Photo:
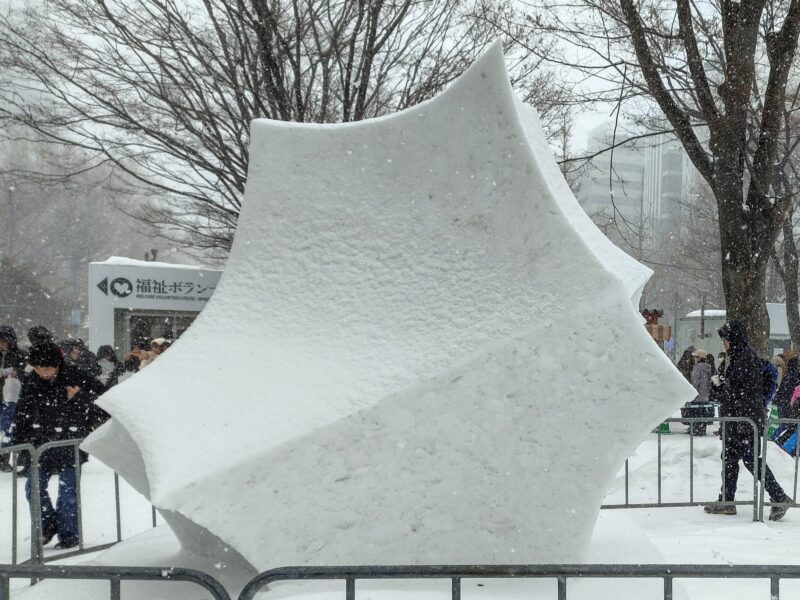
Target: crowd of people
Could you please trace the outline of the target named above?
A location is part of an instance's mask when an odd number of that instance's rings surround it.
[[[33,327],[26,332],[29,345],[24,351],[20,348],[15,330],[7,325],[0,325],[0,390],[2,394],[0,417],[0,447],[29,443],[37,448],[46,443],[84,438],[105,421],[109,416],[94,403],[98,396],[152,362],[169,347],[170,342],[163,338],[136,341],[121,361],[111,346],[101,346],[95,356],[81,339],[67,339],[57,344],[48,330],[41,326]],[[57,548],[72,548],[79,543],[77,504],[75,449],[69,445],[49,449],[40,455],[38,462],[39,487],[42,521],[42,543],[47,544],[58,535]],[[19,466],[18,476],[26,476],[26,498],[31,499],[31,474],[30,456],[20,452],[18,465],[11,465],[8,454],[0,455],[0,472],[12,472]],[[54,507],[47,490],[49,479],[55,475],[59,477],[57,503]],[[78,458],[82,464],[89,457],[81,451]]]
[[[760,438],[764,436],[768,410],[773,402],[777,407],[779,418],[800,419],[800,374],[798,370],[798,354],[791,350],[767,359],[760,358],[749,345],[745,326],[737,320],[731,320],[717,331],[723,342],[724,350],[718,357],[719,365],[715,364],[714,355],[690,346],[678,362],[678,368],[697,390],[697,395],[691,404],[699,406],[696,412],[683,412],[684,416],[713,417],[713,404],[719,405],[719,416],[748,419],[755,424],[760,448]],[[705,511],[712,514],[736,515],[735,497],[740,460],[756,479],[760,478],[758,462],[760,457],[754,456],[752,425],[746,421],[730,421],[714,433],[723,437],[723,479],[718,502],[705,506]],[[765,489],[772,503],[769,519],[774,521],[782,518],[793,501],[778,483],[769,467],[765,466]],[[693,429],[694,434],[705,435],[705,424],[701,428]],[[693,423],[690,427],[701,425]]]

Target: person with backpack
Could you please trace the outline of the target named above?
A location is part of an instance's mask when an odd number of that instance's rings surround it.
[[[715,375],[712,379],[713,384],[720,389],[721,414],[750,419],[756,426],[756,438],[760,449],[766,420],[764,404],[767,377],[764,363],[748,344],[746,329],[739,320],[730,320],[718,332],[726,351],[726,368],[723,375]],[[705,512],[712,514],[736,515],[736,507],[734,503],[739,471],[739,461],[743,463],[755,478],[760,478],[757,459],[754,455],[752,426],[746,422],[726,423],[723,454],[724,460],[724,477],[719,501],[704,507]],[[773,504],[768,520],[776,521],[782,518],[793,501],[778,483],[769,467],[765,465],[765,488]]]

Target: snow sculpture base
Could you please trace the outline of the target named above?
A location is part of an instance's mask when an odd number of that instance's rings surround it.
[[[118,471],[172,518],[181,540],[192,552],[211,554],[232,548],[259,570],[287,564],[463,563],[557,563],[583,560],[605,489],[618,467],[657,422],[694,394],[647,334],[634,306],[650,272],[617,249],[591,224],[568,189],[546,145],[535,112],[515,102],[497,44],[446,91],[433,100],[393,116],[360,123],[330,126],[254,121],[247,191],[231,256],[214,297],[194,325],[162,358],[100,399],[114,419],[86,441],[85,448]]]

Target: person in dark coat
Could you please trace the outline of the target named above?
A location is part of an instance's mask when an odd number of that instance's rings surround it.
[[[0,448],[10,446],[10,430],[16,410],[17,402],[21,387],[26,361],[24,354],[20,351],[17,345],[17,337],[13,327],[3,324],[0,328]],[[0,455],[0,472],[11,472],[10,454]]]
[[[125,373],[125,367],[120,361],[113,349],[111,345],[103,345],[98,348],[97,356],[98,362],[101,369],[101,373],[98,379],[105,385],[106,389],[109,389],[118,383],[121,375]]]
[[[707,355],[706,353],[705,361],[710,365],[711,369],[711,376],[716,375],[717,373],[717,367],[716,367],[714,355],[712,353],[708,353]]]
[[[46,327],[39,325],[30,328],[27,333],[27,336],[31,347],[33,347],[44,344],[54,344],[54,338]]]
[[[689,346],[683,353],[676,366],[681,373],[686,379],[687,381],[691,382],[691,376],[695,361],[693,354],[696,350],[694,346]]]
[[[60,349],[56,345],[45,343],[31,348],[27,360],[33,369],[24,380],[11,433],[14,443],[28,443],[38,447],[47,442],[83,438],[106,420],[109,416],[93,402],[104,391],[104,387],[94,376],[64,362]],[[59,539],[58,548],[71,548],[78,544],[78,530],[75,453],[72,446],[46,450],[39,459],[39,481],[42,521],[42,540],[45,545],[57,534]],[[59,491],[55,510],[47,491],[48,480],[57,473],[59,477]],[[30,502],[32,470],[25,487],[27,497]],[[80,462],[88,461],[88,456],[81,451]]]
[[[721,388],[721,413],[735,417],[743,417],[752,420],[756,424],[758,448],[762,446],[759,438],[764,434],[766,415],[764,405],[764,381],[762,361],[748,345],[746,330],[743,324],[737,320],[730,320],[718,332],[723,341],[727,357],[724,375],[716,375],[713,379],[714,385]],[[753,451],[753,430],[751,424],[744,422],[726,423],[726,434],[724,440],[724,477],[720,502],[705,507],[706,513],[732,515],[737,513],[735,505],[729,503],[735,500],[740,460],[755,478],[759,478],[760,474]],[[765,480],[765,487],[772,503],[792,503],[767,465]],[[772,506],[769,519],[774,521],[783,517],[787,510],[787,506]]]
[[[791,356],[786,362],[786,372],[783,378],[773,401],[776,405],[778,410],[778,416],[781,418],[798,418],[795,411],[790,405],[790,401],[794,390],[800,383],[800,374],[798,371],[798,356]]]
[[[100,375],[102,370],[94,353],[92,353],[80,338],[64,340],[61,344],[61,348],[66,363],[72,365],[97,377]]]

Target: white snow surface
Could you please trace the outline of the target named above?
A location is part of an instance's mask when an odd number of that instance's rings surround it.
[[[687,318],[702,317],[700,316],[711,317],[726,317],[726,310],[722,309],[710,309],[703,311],[698,310],[690,312],[686,315]]]
[[[91,264],[97,264],[123,266],[148,267],[149,268],[155,267],[187,269],[192,270],[206,270],[208,267],[175,263],[171,263],[156,261],[147,261],[123,257],[112,256],[104,261],[96,261]]]
[[[647,334],[635,306],[649,271],[622,253],[596,231],[564,183],[532,111],[521,110],[511,90],[499,45],[495,45],[446,91],[433,100],[392,116],[354,124],[314,125],[258,120],[253,122],[247,190],[231,254],[214,296],[191,328],[159,360],[100,398],[113,419],[85,442],[84,448],[112,467],[158,506],[188,552],[213,556],[236,551],[258,571],[285,564],[534,563],[584,560],[603,494],[618,467],[652,427],[696,394]]]

